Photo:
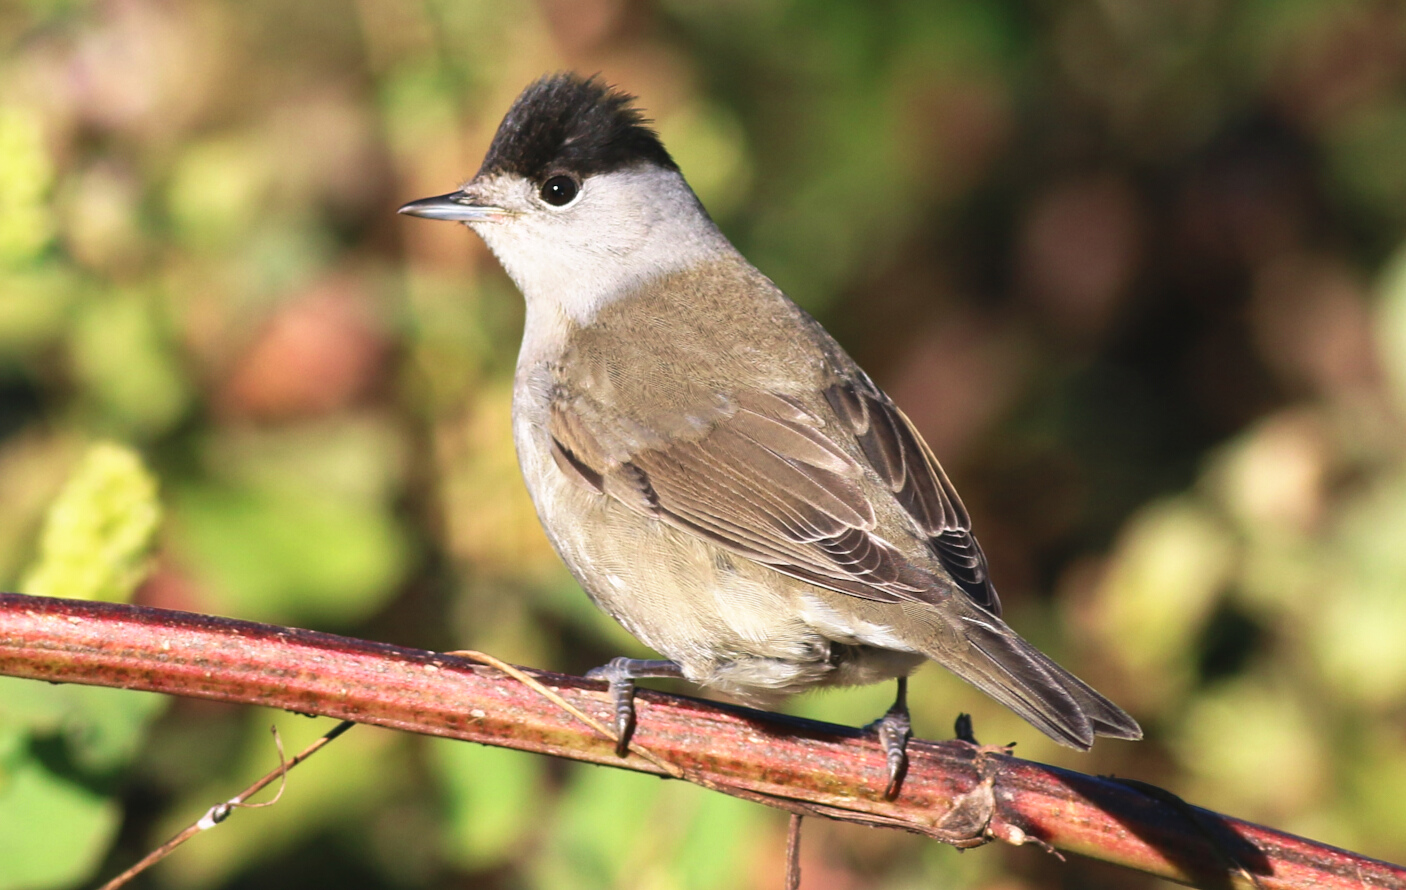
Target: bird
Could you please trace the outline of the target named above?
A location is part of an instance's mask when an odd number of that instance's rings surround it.
[[[967,510],[942,467],[911,421],[822,327],[741,254],[714,223],[632,95],[594,76],[558,71],[527,85],[503,117],[477,174],[454,192],[410,202],[399,213],[462,223],[481,237],[525,298],[525,322],[513,387],[513,436],[524,481],[547,536],[588,597],[662,659],[617,658],[587,675],[609,683],[621,756],[634,726],[634,680],[649,677],[682,678],[745,705],[766,708],[807,689],[898,681],[895,705],[871,726],[886,753],[886,798],[899,794],[911,729],[906,697],[908,675],[930,659],[1000,702],[1057,742],[1086,751],[1098,736],[1135,740],[1143,733],[1133,718],[1009,628]]]

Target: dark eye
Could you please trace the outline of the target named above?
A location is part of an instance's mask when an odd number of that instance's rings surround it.
[[[549,204],[560,207],[570,203],[577,195],[579,191],[579,185],[575,179],[566,175],[558,175],[550,178],[541,186],[540,195],[543,200]]]

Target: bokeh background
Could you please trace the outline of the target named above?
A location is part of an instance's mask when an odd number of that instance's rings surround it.
[[[965,497],[1013,625],[1139,717],[1149,738],[1069,753],[932,666],[913,685],[918,734],[946,737],[958,711],[973,712],[978,736],[1040,760],[1159,783],[1192,801],[1388,859],[1406,858],[1406,8],[1397,3],[1290,0],[756,0],[167,0],[2,0],[0,29],[0,584],[28,592],[104,596],[442,649],[471,646],[520,663],[575,672],[642,648],[590,606],[548,548],[520,484],[509,434],[509,384],[523,308],[482,244],[461,228],[395,216],[400,202],[449,190],[472,174],[508,102],[534,77],[563,68],[595,72],[639,95],[702,200],[746,255],[826,324],[918,423]],[[783,815],[676,783],[362,727],[295,772],[277,807],[239,814],[150,873],[141,886],[177,888],[780,888]],[[128,693],[6,681],[0,687],[0,889],[79,887],[110,875],[275,762],[270,722],[292,750],[330,722]],[[963,854],[911,836],[808,822],[803,857],[807,889],[1135,887],[1156,883],[1087,862],[994,847]],[[859,725],[883,712],[892,690],[881,687],[797,698],[794,712]]]

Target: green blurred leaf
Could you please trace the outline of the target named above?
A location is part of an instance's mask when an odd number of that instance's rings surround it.
[[[659,133],[690,185],[714,218],[726,217],[738,208],[746,198],[751,185],[752,171],[745,132],[736,117],[723,106],[700,103],[686,106],[658,122]]]
[[[148,436],[162,431],[174,424],[186,409],[190,396],[190,388],[150,300],[139,294],[122,292],[84,302],[70,334],[75,370],[87,391],[122,428]]]
[[[119,811],[115,803],[51,773],[36,761],[20,755],[0,763],[0,890],[40,890],[70,886],[92,875],[118,827]]]
[[[1379,288],[1380,300],[1377,315],[1376,333],[1381,359],[1394,390],[1399,409],[1406,412],[1406,246],[1402,246],[1392,257],[1381,276]]]
[[[1355,740],[1349,756],[1340,761],[1345,775],[1345,791],[1340,822],[1348,822],[1356,827],[1359,837],[1352,848],[1356,849],[1365,842],[1383,846],[1406,835],[1406,809],[1401,804],[1406,798],[1406,746],[1400,736],[1388,723],[1368,730],[1365,736]],[[1341,839],[1336,842],[1342,844],[1347,839]]]
[[[757,842],[765,811],[754,803],[715,793],[698,794],[694,788],[688,796],[696,805],[675,856],[675,869],[679,877],[679,884],[689,890],[729,890],[743,884],[747,865],[751,858],[748,848]]]
[[[41,537],[39,558],[21,586],[31,594],[85,599],[128,600],[147,571],[148,553],[160,519],[156,483],[133,450],[113,443],[100,443],[90,447],[49,509]],[[45,766],[19,759],[0,792],[0,863],[13,867],[0,869],[0,888],[64,886],[88,874],[97,863],[117,825],[117,803],[49,773]],[[167,704],[164,697],[96,687],[52,685],[0,677],[0,734],[12,739],[59,737],[73,767],[90,774],[104,774],[126,764],[142,745],[149,722]]]
[[[562,795],[551,848],[538,864],[536,886],[596,888],[682,888],[706,890],[744,886],[752,847],[763,839],[759,831],[766,812],[750,803],[681,783],[660,783],[649,778],[591,767],[574,767],[571,781]]]
[[[528,584],[555,584],[560,576],[560,560],[549,544],[522,481],[511,434],[511,381],[496,381],[480,389],[470,411],[446,424],[436,456],[442,469],[439,482],[446,523],[445,537],[451,553],[483,573],[515,579]]]
[[[41,118],[31,110],[20,106],[0,106],[0,265],[17,266],[35,258],[48,245],[54,230],[53,214],[46,201],[54,176],[53,167],[44,145]]]
[[[381,504],[395,498],[403,481],[408,447],[402,430],[377,413],[357,415],[340,414],[296,424],[228,429],[204,443],[203,456],[216,474],[234,486],[264,489],[291,488],[312,488],[335,498]]]
[[[87,444],[66,435],[27,434],[13,437],[0,446],[0,514],[7,519],[0,527],[0,588],[20,591],[19,580],[35,559],[37,544],[47,513],[84,453]]]
[[[193,246],[209,249],[223,248],[250,232],[272,185],[273,169],[265,147],[252,137],[229,136],[189,145],[176,164],[167,191],[167,206],[178,236]]]
[[[1328,583],[1315,593],[1313,614],[1305,629],[1315,658],[1313,663],[1329,679],[1336,693],[1379,706],[1393,706],[1406,692],[1406,649],[1401,643],[1406,621],[1406,490],[1406,472],[1399,471],[1394,476],[1377,480],[1377,484],[1346,505],[1334,548],[1338,557]]]
[[[1321,795],[1329,778],[1325,751],[1316,728],[1322,724],[1322,716],[1308,712],[1281,681],[1254,678],[1221,686],[1193,700],[1189,711],[1175,728],[1173,744],[1179,761],[1190,775],[1196,777],[1193,800],[1215,809],[1237,809],[1248,818],[1278,822],[1287,813],[1305,807]]]
[[[442,140],[454,132],[456,123],[454,90],[452,80],[436,58],[402,66],[379,81],[379,103],[391,143],[409,156],[417,148],[423,152],[426,145]]]
[[[374,611],[391,597],[409,564],[410,546],[404,530],[384,506],[313,485],[280,487],[236,487],[211,484],[189,484],[173,497],[177,537],[182,555],[192,569],[211,583],[222,608],[250,619],[286,623],[292,621],[357,621]]]
[[[535,886],[550,888],[570,886],[584,890],[613,890],[657,884],[663,864],[660,847],[676,825],[656,818],[656,806],[663,784],[651,777],[588,766],[573,765],[567,787],[563,790],[550,834],[554,843],[535,864]]]
[[[148,572],[148,555],[161,518],[156,482],[134,450],[111,442],[92,445],[49,510],[41,537],[39,558],[20,584],[24,592],[35,595],[118,602],[127,601]]]
[[[1347,191],[1372,210],[1395,223],[1406,218],[1406,166],[1399,162],[1406,153],[1406,104],[1371,104],[1353,119],[1329,132],[1329,158],[1335,173]]]
[[[26,354],[63,334],[76,287],[73,276],[60,268],[42,266],[38,268],[0,274],[0,352]]]
[[[65,688],[64,693],[72,707],[64,727],[64,737],[71,755],[80,768],[93,772],[104,772],[124,766],[137,755],[146,738],[146,732],[152,721],[167,709],[172,700],[169,696],[113,688],[78,686]]]
[[[68,754],[79,768],[92,773],[103,773],[126,764],[139,750],[150,722],[167,707],[170,700],[167,696],[111,688],[71,685],[58,687],[35,681],[0,677],[0,730],[22,731],[32,736],[57,736],[63,739]]]
[[[429,739],[430,764],[435,770],[448,810],[441,849],[446,860],[468,870],[484,870],[501,865],[518,855],[525,836],[541,819],[543,759],[519,752],[443,739]]]
[[[1190,497],[1165,500],[1143,509],[1129,522],[1118,543],[1106,575],[1096,595],[1095,614],[1102,642],[1136,678],[1140,694],[1155,702],[1178,691],[1190,678],[1192,644],[1216,601],[1217,596],[1230,579],[1236,553],[1232,538],[1215,515]]]

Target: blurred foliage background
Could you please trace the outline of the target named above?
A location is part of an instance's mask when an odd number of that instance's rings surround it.
[[[561,67],[596,72],[640,95],[696,190],[743,252],[828,325],[919,424],[966,498],[1013,625],[1139,717],[1149,739],[1069,753],[934,667],[921,672],[912,695],[919,735],[945,737],[958,710],[973,711],[978,736],[1037,759],[1159,783],[1195,802],[1391,860],[1406,857],[1406,8],[1396,2],[1116,0],[542,0],[2,0],[0,17],[0,583],[26,592],[110,598],[316,628],[437,649],[471,646],[523,663],[575,672],[642,648],[589,605],[550,552],[520,485],[509,434],[509,384],[522,311],[517,294],[479,242],[461,228],[396,217],[398,203],[448,190],[472,174],[508,102],[533,78]],[[278,807],[241,815],[151,872],[143,886],[178,888],[779,888],[785,827],[781,814],[673,783],[363,727],[296,772]],[[277,722],[291,751],[328,722],[113,691],[6,681],[0,687],[0,889],[79,887],[118,870],[277,760],[266,727]],[[1151,885],[1113,869],[1021,849],[958,853],[914,837],[809,822],[803,851],[807,889]],[[889,687],[802,696],[794,711],[857,725],[881,713]]]

